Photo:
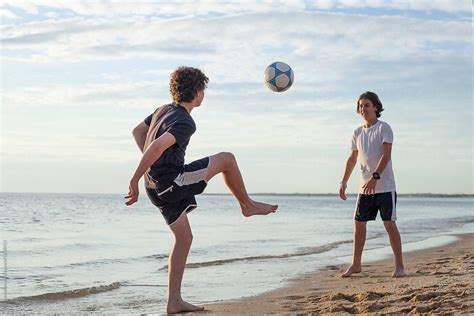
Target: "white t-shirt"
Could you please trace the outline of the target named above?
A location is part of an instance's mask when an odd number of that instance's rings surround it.
[[[373,173],[376,169],[378,163],[383,153],[383,143],[393,143],[393,133],[391,127],[385,122],[379,120],[376,124],[368,128],[361,126],[354,131],[351,149],[358,151],[358,161],[361,167],[361,178],[359,188],[359,193],[363,192],[362,186],[369,181]],[[394,176],[392,168],[392,161],[390,160],[384,170],[380,175],[380,179],[376,182],[375,193],[391,192],[396,191]]]

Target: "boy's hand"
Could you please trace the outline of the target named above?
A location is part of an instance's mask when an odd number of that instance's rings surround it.
[[[347,198],[345,194],[345,191],[347,187],[347,183],[345,182],[341,182],[340,185],[339,191],[339,195],[342,200],[346,200]]]
[[[367,195],[371,195],[375,194],[375,188],[377,180],[372,177],[371,177],[369,181],[365,184],[363,186],[363,194]]]
[[[126,198],[124,199],[130,199],[124,203],[128,206],[129,206],[137,202],[139,194],[138,181],[134,181],[133,178],[130,182],[128,195],[124,197]]]

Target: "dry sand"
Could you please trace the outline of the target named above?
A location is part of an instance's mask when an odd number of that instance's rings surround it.
[[[338,266],[328,267],[317,273],[305,275],[291,283],[288,287],[236,301],[226,302],[206,306],[207,311],[199,314],[222,315],[303,315],[332,314],[447,314],[474,314],[473,299],[474,254],[473,249],[474,234],[464,234],[459,236],[460,240],[446,246],[422,250],[404,254],[405,267],[408,275],[402,278],[390,278],[393,268],[393,260],[385,260],[363,265],[363,272],[347,279],[339,276],[347,266]]]

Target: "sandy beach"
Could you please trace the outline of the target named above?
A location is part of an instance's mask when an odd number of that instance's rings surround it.
[[[344,314],[417,314],[427,313],[432,314],[473,314],[474,255],[473,248],[474,234],[458,235],[459,240],[446,246],[405,253],[404,257],[407,276],[402,278],[390,278],[394,265],[391,259],[363,264],[363,272],[347,279],[339,276],[347,266],[330,266],[317,273],[305,275],[291,282],[289,286],[256,296],[206,306],[207,314],[250,315],[276,314],[281,315]]]

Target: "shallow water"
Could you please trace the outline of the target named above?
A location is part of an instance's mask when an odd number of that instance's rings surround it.
[[[8,302],[0,305],[6,312],[59,312],[66,311],[112,313],[153,313],[162,312],[166,303],[167,263],[172,237],[158,210],[144,197],[135,206],[127,208],[123,204],[123,197],[118,195],[30,194],[0,193],[1,219],[1,239],[8,242],[7,263]],[[344,202],[333,196],[307,196],[285,195],[256,196],[255,199],[281,205],[277,213],[268,216],[247,218],[241,216],[237,203],[229,195],[203,195],[198,197],[198,208],[189,214],[194,239],[184,279],[183,294],[185,299],[198,304],[253,295],[284,285],[286,281],[302,273],[314,271],[326,265],[349,262],[352,249],[354,197]],[[401,197],[397,200],[398,225],[406,251],[447,243],[452,233],[474,232],[473,198]],[[378,220],[369,224],[364,260],[374,260],[391,255],[389,244],[382,222]]]

